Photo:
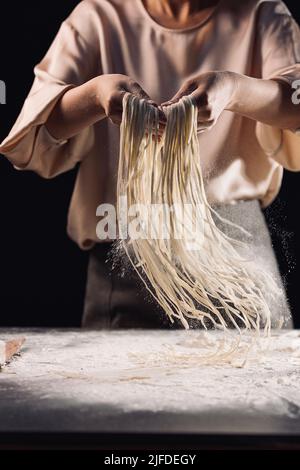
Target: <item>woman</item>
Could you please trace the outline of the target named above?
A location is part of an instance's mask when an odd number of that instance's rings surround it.
[[[300,78],[300,32],[284,3],[278,0],[219,0],[83,0],[63,23],[49,51],[35,70],[35,82],[16,123],[0,149],[18,169],[35,171],[45,178],[51,178],[81,163],[69,211],[68,232],[83,250],[91,250],[83,325],[95,328],[134,327],[169,327],[156,303],[148,297],[134,274],[119,277],[118,270],[111,271],[112,259],[106,260],[111,244],[98,243],[96,232],[97,221],[96,210],[101,203],[115,203],[119,132],[122,113],[122,100],[126,90],[159,104],[177,101],[183,95],[191,94],[199,109],[199,138],[202,169],[205,176],[208,198],[223,215],[247,228],[253,235],[253,251],[258,262],[263,264],[279,279],[278,270],[260,207],[269,205],[279,191],[283,169],[300,170],[299,140],[300,120],[299,108],[292,99],[294,81]],[[284,298],[282,305],[270,306],[274,316],[288,312],[288,307]],[[161,113],[161,125],[163,130],[164,117]]]

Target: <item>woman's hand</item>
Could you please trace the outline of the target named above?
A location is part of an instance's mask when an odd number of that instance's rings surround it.
[[[184,96],[189,96],[198,107],[198,132],[202,132],[213,127],[224,109],[230,109],[232,99],[237,86],[236,79],[236,74],[232,72],[206,72],[194,78],[187,80],[176,94],[171,100],[162,104],[161,106],[167,106],[176,103]]]
[[[106,74],[95,78],[96,95],[98,100],[98,104],[102,107],[107,117],[114,123],[119,125],[122,120],[123,105],[122,105],[124,94],[128,92],[148,101],[151,105],[157,106],[137,82],[125,75],[119,74]]]
[[[122,120],[123,104],[123,98],[125,93],[128,92],[137,96],[141,99],[145,99],[150,104],[158,108],[158,106],[147,94],[141,87],[140,85],[128,76],[119,74],[113,74],[109,75],[103,75],[96,78],[98,90],[97,94],[99,99],[99,105],[103,108],[106,115],[113,123],[120,125]],[[161,136],[165,126],[166,118],[162,110],[159,109],[160,126],[158,134]]]
[[[157,107],[156,103],[153,102],[137,82],[125,75],[117,74],[108,74],[96,77],[80,86],[74,87],[67,91],[57,103],[47,121],[46,126],[49,132],[58,139],[68,139],[79,133],[84,129],[107,117],[113,122],[118,125],[122,122],[123,103],[124,93],[129,92],[137,96],[142,99],[146,99],[150,104]],[[165,126],[166,119],[163,112],[159,109],[160,123],[160,129],[159,134],[161,135]]]
[[[181,88],[171,100],[160,106],[166,106],[174,103],[184,96],[189,95],[198,107],[198,131],[202,132],[214,126],[223,110],[227,110],[250,119],[281,129],[300,130],[299,106],[295,105],[292,100],[292,96],[294,89],[280,78],[266,79],[255,78],[229,71],[220,72],[207,72],[185,82]]]

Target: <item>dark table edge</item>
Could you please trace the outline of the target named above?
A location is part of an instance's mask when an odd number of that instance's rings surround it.
[[[184,434],[126,434],[122,433],[118,434],[114,433],[71,433],[18,432],[10,432],[6,433],[0,433],[0,450],[82,450],[164,450],[168,449],[177,450],[269,450],[300,450],[300,433],[298,436],[276,435],[269,436],[263,435],[240,435],[228,434],[224,435]]]

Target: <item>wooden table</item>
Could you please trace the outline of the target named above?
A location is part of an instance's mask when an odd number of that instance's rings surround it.
[[[0,340],[26,336],[26,341],[19,356],[0,372],[0,448],[61,448],[138,449],[147,446],[148,449],[187,448],[201,449],[206,448],[300,448],[300,331],[277,332],[271,339],[262,339],[249,351],[244,365],[247,341],[239,345],[240,354],[215,365],[207,356],[223,344],[222,334],[215,332],[187,331],[142,331],[96,332],[60,330],[0,330]],[[234,335],[224,342],[226,347],[236,339]]]

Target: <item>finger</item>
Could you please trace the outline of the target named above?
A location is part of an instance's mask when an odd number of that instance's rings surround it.
[[[160,104],[161,108],[169,106],[173,104],[175,104],[170,100],[165,102],[164,101],[161,105]]]
[[[131,84],[130,85],[130,89],[131,93],[137,96],[141,99],[144,99],[148,101],[152,101],[153,102],[149,96],[142,88],[138,83],[134,82]]]
[[[174,103],[178,102],[182,97],[189,95],[195,90],[195,85],[189,82],[185,83],[184,83],[182,87],[179,90],[173,97],[170,101],[171,104]]]
[[[161,104],[161,106],[168,106],[176,103],[184,96],[190,95],[190,94],[194,92],[197,87],[197,83],[192,80],[188,80],[182,85],[178,91],[172,98],[172,99]]]
[[[190,94],[190,98],[193,102],[198,108],[200,111],[202,107],[204,111],[207,106],[208,106],[208,95],[205,91],[198,89],[197,89]]]

